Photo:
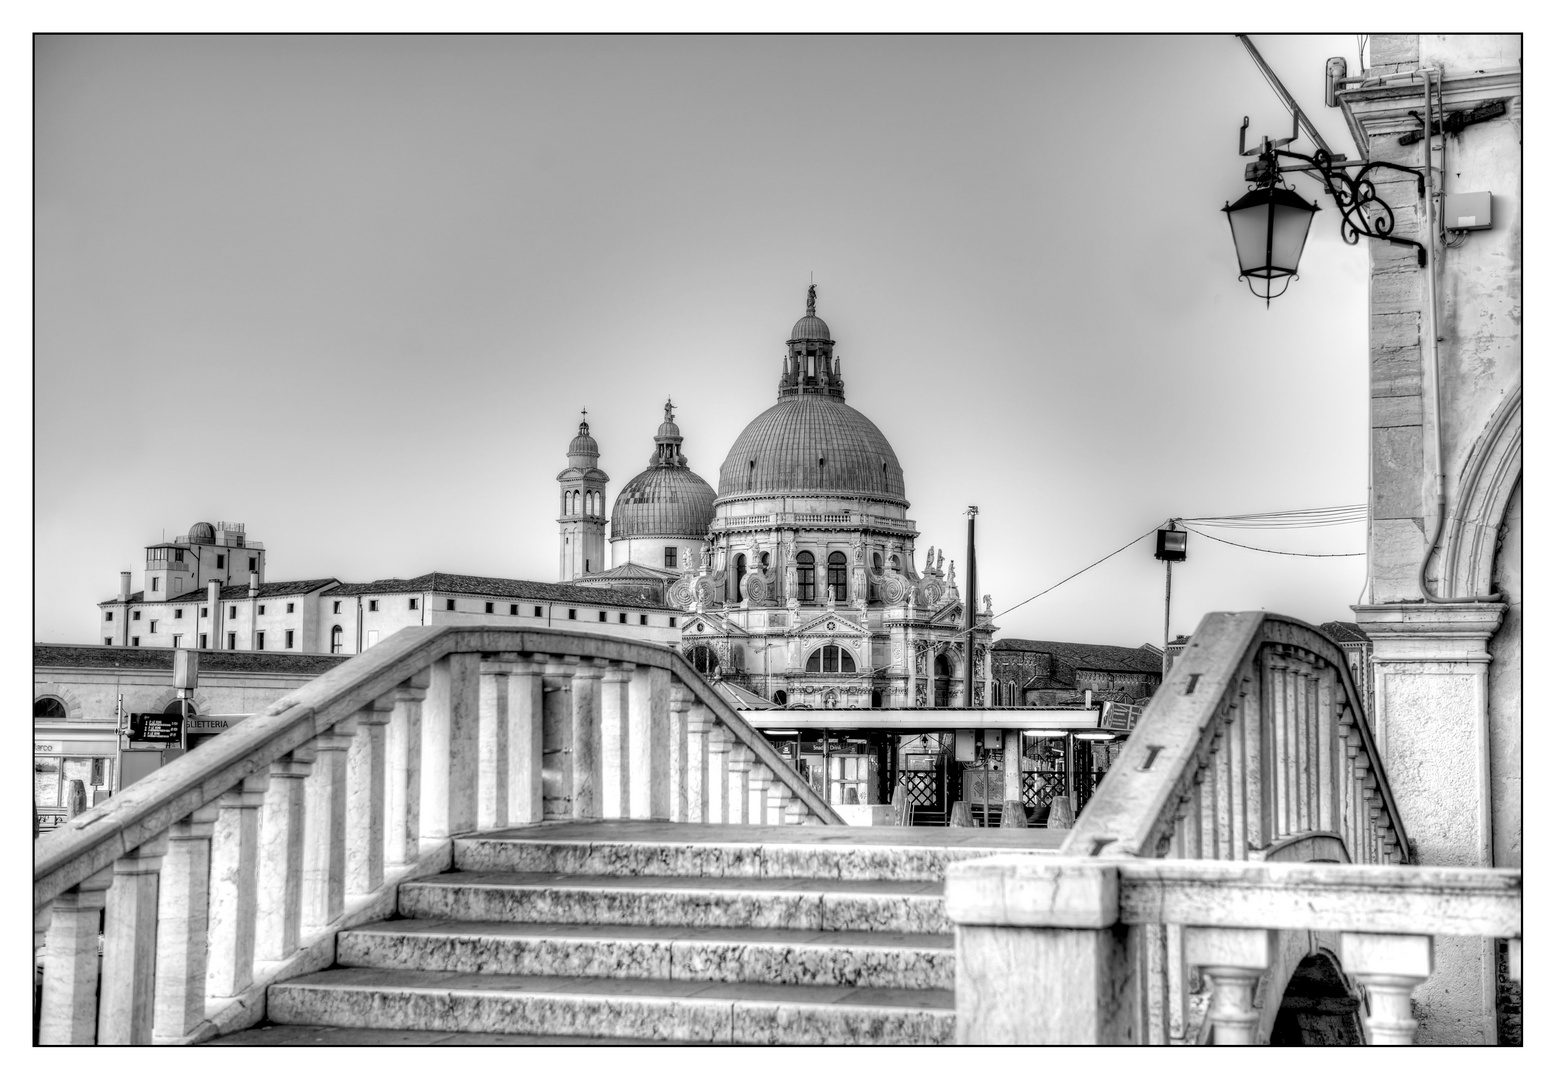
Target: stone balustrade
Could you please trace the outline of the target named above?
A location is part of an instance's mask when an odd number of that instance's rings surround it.
[[[636,818],[680,821],[843,824],[837,814],[673,650],[585,633],[441,626],[409,628],[347,662],[35,842],[34,915],[46,928],[39,1027],[40,1043],[190,1043],[249,1026],[262,1016],[265,989],[273,982],[330,966],[337,931],[391,915],[398,883],[449,868],[456,835],[558,819]],[[99,994],[98,923],[103,933]]]
[[[1520,878],[1502,872],[1407,869],[1409,844],[1344,655],[1316,629],[1282,616],[1257,613],[1211,614],[1203,620],[1064,843],[1059,860],[1018,872],[960,863],[948,881],[947,904],[958,923],[958,1021],[960,1037],[973,1042],[1025,1041],[1179,1043],[1268,1041],[1284,988],[1299,962],[1322,957],[1368,993],[1367,1037],[1376,1042],[1408,1040],[1409,991],[1431,973],[1429,934],[1517,937],[1516,918],[1463,909],[1460,899],[1517,896]],[[1020,1005],[998,1006],[990,996],[1004,982],[1003,999]]]
[[[1409,992],[1431,974],[1434,936],[1508,938],[1521,957],[1521,872],[1511,870],[1310,863],[998,856],[953,864],[947,869],[946,912],[957,924],[957,1041],[967,1043],[1078,1044],[1157,1044],[1175,1041],[1244,1044],[1267,1042],[1293,962],[1282,938],[1300,938],[1302,949],[1321,949],[1346,978],[1369,1043],[1409,1043],[1414,1027]],[[1193,1038],[1173,1040],[1162,1011],[1166,970],[1143,960],[1156,951],[1164,925],[1177,929],[1184,966],[1208,986],[1207,1007]],[[1255,1001],[1262,980],[1265,1002]]]

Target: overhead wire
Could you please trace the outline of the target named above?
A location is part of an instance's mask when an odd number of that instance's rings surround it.
[[[1191,528],[1185,525],[1186,529],[1208,539],[1232,546],[1265,553],[1297,557],[1352,557],[1363,556],[1367,552],[1343,553],[1307,553],[1284,551],[1259,547],[1238,543]]]
[[[1099,559],[1040,592],[1000,612],[992,617],[996,619],[1005,615],[1053,590],[1104,562],[1156,532],[1158,526],[1154,526],[1144,533]]]

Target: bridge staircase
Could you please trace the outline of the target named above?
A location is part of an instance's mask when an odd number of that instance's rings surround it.
[[[926,843],[922,830],[824,827],[790,830],[629,822],[542,826],[455,839],[453,870],[399,886],[396,917],[341,932],[335,945],[335,967],[274,985],[267,996],[267,1027],[222,1039],[218,1043],[298,1043],[321,1037],[373,1040],[389,1030],[400,1040],[460,1031],[466,1039],[544,1036],[551,1040],[764,1044],[929,1045],[951,1042],[954,1032],[954,943],[941,892],[948,863],[1060,842],[1037,834],[1020,838],[935,830],[948,843]]]

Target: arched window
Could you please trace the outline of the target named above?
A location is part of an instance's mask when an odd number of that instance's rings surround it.
[[[779,690],[774,693],[772,699],[775,704],[782,706],[787,704],[787,695],[785,691]]]
[[[1016,705],[1021,703],[1017,698],[1016,683],[1012,680],[1006,682],[1006,698],[1007,704]]]
[[[182,700],[175,699],[167,704],[163,710],[163,715],[184,715],[193,716],[197,715],[197,710],[193,700],[188,703],[187,713],[185,712]]]
[[[332,627],[330,635],[330,652],[335,655],[343,652],[343,629],[339,624]]]
[[[990,705],[997,707],[1002,705],[1001,696],[1002,692],[1002,688],[1000,684],[996,682],[991,685],[991,698]]]
[[[894,553],[890,558],[889,564],[892,571],[900,572],[901,566],[900,557]]]
[[[734,578],[732,586],[732,598],[737,604],[743,600],[743,579],[747,572],[747,557],[743,553],[736,556]]]
[[[811,553],[802,551],[796,556],[797,570],[798,598],[801,603],[815,603],[816,594],[815,559]]]
[[[34,718],[63,719],[67,717],[67,709],[65,705],[60,699],[50,696],[37,698],[34,705]]]
[[[838,602],[846,602],[848,598],[847,587],[847,557],[841,552],[833,552],[828,556],[827,567],[827,585]]]
[[[806,672],[845,673],[853,673],[857,671],[855,660],[849,652],[835,645],[827,645],[813,652],[806,661]]]
[[[700,674],[709,675],[715,672],[718,666],[718,661],[716,653],[706,646],[699,645],[693,647],[688,654],[688,659]]]

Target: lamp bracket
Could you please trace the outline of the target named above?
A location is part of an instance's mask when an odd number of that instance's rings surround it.
[[[1376,169],[1390,169],[1413,175],[1417,181],[1418,198],[1425,197],[1425,176],[1421,170],[1385,161],[1374,161],[1362,164],[1334,158],[1327,150],[1317,149],[1312,156],[1277,148],[1266,140],[1268,148],[1262,155],[1258,174],[1262,183],[1273,185],[1281,171],[1303,171],[1319,179],[1341,213],[1340,229],[1342,238],[1347,244],[1355,245],[1362,236],[1416,249],[1419,267],[1426,266],[1426,248],[1416,241],[1392,236],[1395,218],[1393,209],[1377,195],[1375,184],[1369,175]],[[1294,166],[1280,166],[1278,158],[1290,158],[1303,164]]]
[[[1262,137],[1260,145],[1252,149],[1248,149],[1246,143],[1246,133],[1249,126],[1249,118],[1245,115],[1240,129],[1239,140],[1239,156],[1262,156],[1268,154],[1274,149],[1288,145],[1296,140],[1299,135],[1299,127],[1298,116],[1294,111],[1292,116],[1293,128],[1291,138],[1272,140],[1268,137]]]

